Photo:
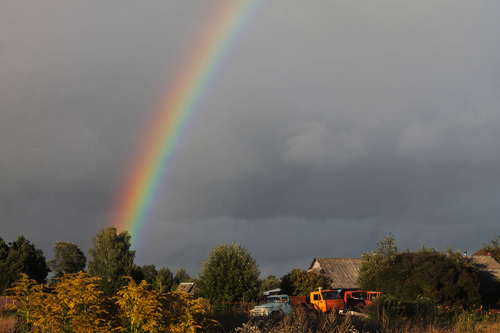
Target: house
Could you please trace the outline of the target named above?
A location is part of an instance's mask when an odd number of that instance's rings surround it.
[[[324,274],[331,278],[331,289],[358,289],[360,288],[357,282],[359,272],[362,262],[362,258],[314,258],[308,270],[308,272]]]
[[[195,283],[193,282],[183,282],[179,284],[180,285],[176,288],[175,292],[184,292],[192,296],[194,296],[196,290]]]
[[[358,289],[361,287],[357,284],[357,280],[362,262],[362,258],[314,258],[307,272],[325,274],[331,279],[331,289]],[[481,293],[486,304],[495,305],[500,298],[500,264],[490,256],[486,255],[474,255],[468,257],[478,268],[478,276],[481,283]]]
[[[496,304],[500,297],[500,263],[499,263],[489,255],[474,255],[469,258],[478,268],[478,276],[481,283],[481,293],[485,302],[492,305]]]

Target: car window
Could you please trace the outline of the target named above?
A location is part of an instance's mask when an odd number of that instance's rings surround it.
[[[340,299],[340,296],[338,292],[336,291],[325,291],[327,292],[322,292],[323,299],[325,300],[329,300]]]

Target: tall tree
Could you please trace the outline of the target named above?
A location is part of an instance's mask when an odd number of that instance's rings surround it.
[[[174,283],[172,286],[172,290],[174,290],[183,282],[189,282],[193,281],[187,272],[184,268],[180,268],[176,273],[175,277],[174,278]]]
[[[158,273],[155,267],[155,265],[143,265],[141,268],[143,274],[143,278],[148,284],[152,285]]]
[[[165,292],[169,292],[172,288],[174,284],[174,280],[173,275],[169,268],[165,267],[162,267],[158,272],[152,284],[153,288],[161,293]]]
[[[233,302],[246,300],[247,301],[257,298],[259,294],[259,279],[260,271],[256,262],[245,248],[233,242],[231,245],[223,244],[219,244],[212,248],[208,255],[208,260],[202,263],[201,270],[197,283],[197,287],[201,296],[206,298],[213,302]]]
[[[118,234],[115,227],[108,227],[102,230],[92,238],[93,248],[89,249],[89,254],[92,258],[88,264],[88,270],[90,274],[101,278],[100,283],[102,288],[106,293],[111,294],[122,286],[127,285],[128,281],[122,277],[133,275],[135,251],[130,249],[131,245],[131,236],[126,230]]]
[[[45,257],[42,250],[35,247],[35,245],[21,235],[15,242],[7,244],[0,237],[0,294],[4,296],[6,289],[10,288],[11,284],[19,278],[19,274],[23,273],[39,283],[46,283],[47,276],[51,269],[47,266]]]
[[[51,259],[47,261],[47,264],[51,269],[54,274],[54,278],[59,278],[66,274],[71,274],[80,272],[85,270],[87,260],[82,250],[75,244],[70,242],[66,242],[58,241],[54,248],[55,259]]]
[[[387,271],[386,268],[388,268],[392,265],[397,254],[399,253],[397,247],[396,242],[392,234],[390,234],[386,237],[381,237],[381,241],[377,243],[378,246],[376,250],[362,254],[362,264],[358,276],[358,283],[361,285],[366,285],[373,277]],[[394,278],[390,275],[385,278],[391,280]]]

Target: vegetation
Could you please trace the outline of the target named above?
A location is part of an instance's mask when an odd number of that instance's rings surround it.
[[[175,290],[181,283],[186,282],[192,282],[195,280],[191,278],[184,268],[182,268],[177,271],[175,276],[174,279],[174,283],[172,286],[172,290]]]
[[[280,279],[273,275],[269,274],[266,278],[260,281],[260,294],[261,294],[267,291],[276,289],[281,287],[281,279]]]
[[[54,248],[55,259],[51,259],[47,261],[47,264],[53,273],[53,277],[56,278],[62,277],[63,275],[77,273],[85,270],[87,260],[82,250],[74,243],[58,241]]]
[[[500,240],[500,237],[494,237],[494,238],[489,245],[483,243],[483,247],[479,250],[482,255],[490,255],[498,262],[500,262],[500,248],[499,244]]]
[[[283,293],[294,296],[308,296],[310,292],[319,290],[318,288],[329,289],[330,280],[327,276],[320,274],[310,273],[305,270],[298,269],[294,269],[289,273],[282,277],[281,288]]]
[[[166,292],[173,290],[174,283],[174,279],[172,273],[169,268],[165,267],[162,267],[158,272],[155,278],[152,283],[153,288],[161,293]]]
[[[477,269],[474,264],[469,261],[458,252],[454,252],[450,249],[445,253],[424,247],[416,252],[398,252],[393,238],[390,236],[382,239],[377,250],[369,254],[363,254],[363,261],[358,278],[359,285],[363,288],[380,291],[392,296],[401,301],[408,302],[414,302],[418,299],[428,299],[435,305],[446,305],[470,307],[481,303],[480,284],[477,274]]]
[[[234,302],[254,299],[259,296],[259,279],[260,271],[255,260],[245,248],[234,243],[229,245],[225,244],[219,244],[212,248],[208,255],[208,260],[202,263],[201,270],[197,283],[197,287],[201,296],[210,300],[210,302]]]
[[[106,295],[100,287],[99,278],[91,276],[87,273],[80,272],[76,274],[69,274],[62,276],[54,288],[49,288],[31,279],[25,274],[9,289],[11,299],[20,302],[23,306],[11,306],[23,320],[23,326],[20,330],[27,331],[35,327],[41,332],[68,333],[127,332],[141,333],[150,332],[212,332],[215,322],[207,318],[202,298],[195,300],[183,293],[173,293],[161,294],[150,288],[146,281],[136,284],[132,278],[128,278],[128,283],[120,288],[115,296]]]
[[[0,295],[5,295],[6,291],[10,286],[14,282],[18,279],[20,272],[28,275],[39,283],[46,283],[47,276],[50,270],[46,263],[46,260],[42,250],[38,249],[23,236],[19,236],[15,242],[6,244],[4,240],[0,237]]]
[[[134,265],[135,251],[131,250],[131,236],[126,230],[118,234],[116,228],[112,227],[108,227],[101,230],[96,236],[92,238],[93,248],[89,249],[89,253],[92,258],[89,262],[88,267],[88,272],[93,276],[100,278],[99,282],[103,290],[107,294],[113,294],[121,287],[127,284],[126,280],[122,279],[123,276],[131,276],[136,275]]]
[[[13,306],[15,313],[22,321],[9,317],[6,311],[0,317],[0,331],[25,332],[37,328],[42,332],[212,332],[388,332],[498,332],[500,319],[498,312],[482,309],[476,266],[467,258],[449,248],[444,252],[424,247],[416,251],[399,252],[392,234],[382,239],[374,251],[364,254],[358,282],[363,288],[385,292],[376,303],[366,308],[363,316],[295,312],[291,315],[264,320],[248,319],[247,311],[257,303],[234,303],[256,299],[261,292],[281,287],[288,295],[306,295],[319,287],[328,288],[329,279],[322,275],[295,269],[280,279],[272,275],[259,280],[259,268],[247,250],[239,244],[219,244],[212,248],[196,282],[201,295],[211,299],[211,304],[205,299],[194,299],[186,294],[169,292],[181,282],[193,281],[183,268],[174,275],[166,266],[157,271],[154,265],[138,266],[134,264],[135,251],[130,250],[130,235],[125,231],[117,235],[115,227],[101,230],[93,239],[94,248],[90,250],[89,273],[84,272],[86,258],[76,244],[58,241],[54,249],[55,258],[46,262],[43,253],[21,235],[16,242],[7,244],[0,237],[0,286],[5,294],[8,289],[11,298],[21,303],[19,307]],[[480,252],[498,258],[500,238],[495,236],[490,245],[484,245]],[[44,286],[50,266],[55,273],[51,287]],[[223,310],[218,302],[234,302]]]

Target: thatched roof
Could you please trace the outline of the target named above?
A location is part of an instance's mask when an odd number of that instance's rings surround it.
[[[362,261],[362,258],[314,258],[308,271],[311,272],[324,274],[330,277],[331,281],[331,289],[348,289],[359,288],[357,280]]]
[[[500,264],[494,259],[490,256],[486,255],[474,255],[469,258],[475,263],[479,270],[478,274],[481,284],[481,289],[482,293],[491,294],[500,294],[500,284],[498,281],[500,278]]]

